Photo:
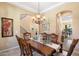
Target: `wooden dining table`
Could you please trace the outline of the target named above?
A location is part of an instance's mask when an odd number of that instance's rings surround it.
[[[54,54],[56,51],[55,49],[48,46],[36,41],[32,40],[28,40],[27,42],[31,44],[29,45],[31,45],[32,49],[36,51],[42,55],[46,56],[50,56]]]

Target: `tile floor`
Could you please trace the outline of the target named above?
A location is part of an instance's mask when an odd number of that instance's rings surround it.
[[[1,53],[0,52],[0,56],[20,56],[20,49],[18,48],[13,49],[8,51],[5,51]],[[33,52],[33,55],[36,56],[41,56],[39,53]]]

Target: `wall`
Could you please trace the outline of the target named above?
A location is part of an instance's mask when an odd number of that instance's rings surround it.
[[[64,4],[55,8],[50,10],[43,14],[46,16],[46,17],[50,19],[51,27],[50,28],[50,32],[52,32],[56,33],[56,14],[62,11],[71,10],[72,12],[72,22],[73,26],[72,24],[73,28],[72,31],[73,29],[73,38],[79,38],[79,26],[78,28],[79,24],[79,3],[67,3],[65,4]]]
[[[0,20],[2,16],[3,17],[6,17],[14,19],[13,20],[13,30],[14,36],[11,37],[7,37],[3,38],[1,35],[1,19],[0,22],[0,51],[3,50],[17,46],[18,46],[16,37],[15,36],[16,35],[20,36],[20,15],[23,14],[32,14],[32,12],[25,10],[15,6],[11,5],[7,3],[0,3]]]

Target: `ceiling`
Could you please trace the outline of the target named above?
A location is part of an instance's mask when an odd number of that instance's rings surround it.
[[[38,2],[7,2],[9,3],[17,6],[23,8],[34,12],[38,12]],[[40,4],[39,8],[40,12],[43,12],[49,9],[50,8],[63,4],[64,3],[56,2],[39,2],[39,6]]]

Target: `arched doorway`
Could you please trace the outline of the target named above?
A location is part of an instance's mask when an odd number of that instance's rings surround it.
[[[63,34],[65,39],[67,38],[71,39],[72,31],[72,11],[68,10],[65,11],[62,11],[58,13],[57,14],[56,26],[57,28],[56,29],[56,33],[57,31],[59,35],[61,32],[62,36]]]
[[[63,50],[64,50],[68,51],[71,43],[72,42],[71,38],[72,40],[71,36],[72,38],[72,11],[70,10],[65,10],[67,11],[62,11],[58,13],[57,13],[56,17],[57,15],[56,26],[56,33],[57,31],[60,36],[63,35],[64,37],[63,41],[62,39],[63,43]]]

